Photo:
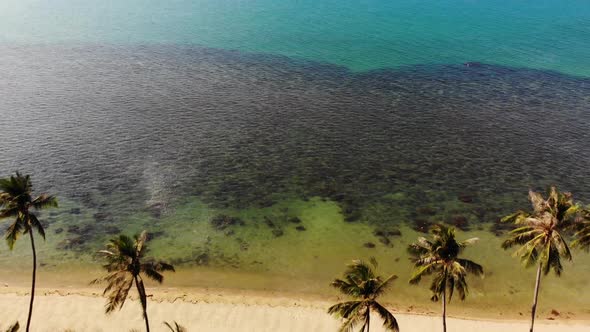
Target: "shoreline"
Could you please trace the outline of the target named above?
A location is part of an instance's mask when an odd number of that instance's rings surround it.
[[[148,310],[154,331],[164,331],[163,321],[175,321],[192,331],[336,331],[339,325],[339,321],[325,313],[327,307],[335,302],[318,297],[314,298],[304,294],[266,293],[257,291],[245,290],[151,287],[149,293]],[[65,289],[55,288],[41,288],[37,290],[33,320],[33,331],[62,331],[66,329],[73,331],[128,331],[134,328],[144,328],[139,303],[136,296],[132,291],[122,310],[109,315],[104,314],[103,309],[105,302],[99,287]],[[451,314],[447,318],[450,331],[479,331],[486,332],[527,330],[529,322],[525,319],[499,319],[464,317]],[[4,312],[1,328],[17,319],[23,324],[28,301],[28,289],[3,287],[0,291],[0,312]],[[423,312],[417,308],[412,310],[396,308],[388,305],[393,311],[399,322],[402,331],[438,331],[440,327],[439,313]],[[567,319],[560,315],[550,320],[541,315],[537,318],[535,331],[543,332],[577,332],[586,331],[590,325],[590,319]],[[375,331],[381,331],[380,324],[374,323]]]
[[[235,305],[302,306],[311,307],[325,312],[329,306],[346,298],[327,286],[323,288],[311,287],[305,289],[306,283],[313,281],[305,279],[289,281],[289,276],[275,275],[265,275],[234,271],[207,269],[181,268],[177,272],[165,276],[164,285],[158,285],[150,281],[146,281],[147,290],[150,297],[149,303],[213,303]],[[70,269],[41,270],[38,275],[36,292],[37,296],[61,297],[76,296],[99,299],[104,304],[102,293],[104,285],[90,285],[90,281],[103,273],[98,267],[81,265]],[[465,301],[453,300],[448,307],[447,316],[455,319],[480,321],[517,322],[525,320],[529,317],[530,304],[516,305],[510,302],[510,297],[505,298],[506,302],[480,302],[472,296]],[[395,312],[430,317],[438,317],[440,310],[440,303],[433,303],[426,297],[408,297],[399,284],[394,284],[389,297],[382,298],[380,302],[390,308]],[[576,306],[573,311],[571,306],[561,306],[541,297],[537,311],[538,322],[561,323],[581,322],[590,327],[590,307]],[[0,271],[0,296],[13,295],[24,297],[30,293],[30,271],[19,270],[11,270]],[[427,287],[415,287],[412,291],[429,295]],[[283,286],[288,282],[293,286],[286,291]],[[523,291],[527,295],[532,292],[532,287]],[[129,296],[134,296],[132,291]]]

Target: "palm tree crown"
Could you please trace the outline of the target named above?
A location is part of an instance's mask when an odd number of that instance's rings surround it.
[[[45,239],[45,233],[44,228],[36,215],[30,209],[39,210],[50,207],[57,207],[57,199],[53,196],[43,194],[33,198],[32,191],[32,183],[29,175],[21,175],[18,171],[16,174],[7,178],[0,179],[0,219],[7,218],[14,218],[14,222],[7,228],[5,237],[9,248],[13,249],[15,243],[21,234],[26,234],[35,229]]]
[[[543,272],[546,276],[552,268],[559,277],[563,269],[561,258],[571,260],[572,256],[569,248],[563,237],[562,233],[574,225],[577,216],[581,209],[578,205],[574,204],[571,193],[559,193],[555,187],[551,187],[546,200],[539,192],[529,191],[529,198],[533,209],[532,213],[523,211],[518,211],[503,218],[502,222],[513,222],[518,227],[509,233],[509,238],[503,242],[502,248],[506,249],[516,246],[520,246],[515,253],[527,268],[539,262]],[[581,244],[585,239],[581,238]]]
[[[421,237],[414,243],[409,246],[408,250],[411,255],[416,269],[409,282],[415,284],[419,283],[423,276],[434,275],[430,288],[433,294],[431,298],[432,301],[438,301],[440,296],[444,291],[448,295],[448,299],[451,299],[455,289],[459,293],[460,299],[463,301],[468,293],[468,286],[466,280],[467,273],[472,273],[479,276],[483,276],[483,267],[480,265],[468,259],[459,258],[459,256],[468,245],[477,241],[478,239],[474,238],[461,242],[456,240],[454,228],[450,228],[443,225],[436,225],[431,228],[432,240]]]
[[[107,245],[107,249],[99,251],[105,258],[107,262],[103,267],[108,271],[107,275],[101,278],[94,280],[92,283],[107,282],[107,286],[104,291],[104,295],[108,293],[108,301],[105,312],[109,313],[118,308],[119,309],[123,306],[129,291],[133,285],[134,280],[136,282],[142,306],[147,298],[141,274],[161,284],[163,280],[162,271],[174,271],[174,267],[164,262],[151,259],[143,262],[144,256],[146,249],[147,232],[143,231],[140,235],[137,235],[132,238],[125,235],[121,235],[111,239]]]
[[[387,330],[399,332],[399,327],[396,318],[383,306],[377,302],[377,298],[385,292],[393,280],[397,279],[397,276],[392,275],[385,279],[376,275],[374,270],[378,266],[376,261],[373,257],[369,264],[359,260],[354,260],[347,268],[342,279],[335,279],[331,285],[339,290],[343,293],[356,299],[357,300],[343,302],[332,306],[328,310],[328,314],[338,315],[346,320],[339,331],[351,331],[357,325],[362,323],[361,331],[369,331],[370,319],[370,311],[374,309],[384,321],[384,326]]]

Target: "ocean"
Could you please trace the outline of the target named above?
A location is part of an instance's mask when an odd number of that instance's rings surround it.
[[[527,189],[543,190],[551,184],[573,192],[576,199],[590,204],[590,131],[590,3],[583,1],[268,1],[73,1],[4,0],[0,5],[0,176],[7,176],[17,170],[31,174],[37,191],[58,194],[62,207],[43,214],[48,236],[40,251],[42,269],[62,273],[73,267],[97,265],[94,255],[114,233],[147,230],[152,234],[152,253],[192,272],[176,283],[186,286],[246,287],[240,280],[259,280],[250,287],[293,292],[292,278],[299,278],[298,291],[316,294],[332,294],[328,285],[350,259],[377,256],[383,269],[408,277],[411,269],[404,249],[433,223],[446,222],[461,229],[460,237],[480,236],[480,242],[466,253],[482,263],[489,273],[485,280],[473,280],[472,297],[464,307],[501,309],[508,296],[515,307],[529,302],[534,275],[498,246],[506,232],[498,218],[527,206]],[[576,252],[576,264],[567,264],[565,274],[544,296],[576,312],[590,304],[579,292],[590,271],[588,255]],[[27,271],[30,253],[25,240],[12,252],[0,250],[0,264]],[[427,288],[406,286],[404,280],[390,302],[428,304]],[[193,276],[200,273],[216,275],[215,281]],[[215,223],[224,218],[231,224],[226,227]]]

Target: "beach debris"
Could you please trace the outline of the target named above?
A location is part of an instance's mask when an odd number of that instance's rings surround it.
[[[555,309],[552,309],[551,311],[551,315],[556,316],[560,316],[560,312]]]
[[[242,226],[245,224],[243,220],[237,217],[234,217],[222,214],[217,216],[212,219],[211,220],[211,225],[217,230],[224,230],[228,227],[237,225]]]
[[[373,243],[371,242],[367,242],[362,245],[366,248],[374,248],[377,246]]]

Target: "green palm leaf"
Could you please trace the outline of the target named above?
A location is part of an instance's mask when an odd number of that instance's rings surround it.
[[[389,288],[397,276],[392,275],[384,280],[381,276],[376,275],[374,270],[378,265],[375,259],[371,258],[369,264],[359,260],[355,260],[346,268],[343,279],[336,279],[330,284],[342,293],[348,296],[355,298],[355,300],[338,303],[332,306],[328,309],[328,313],[344,319],[339,331],[353,331],[356,327],[360,326],[362,331],[369,326],[370,314],[371,309],[375,309],[385,322],[384,326],[391,331],[398,331],[397,322],[392,314],[375,300]]]

